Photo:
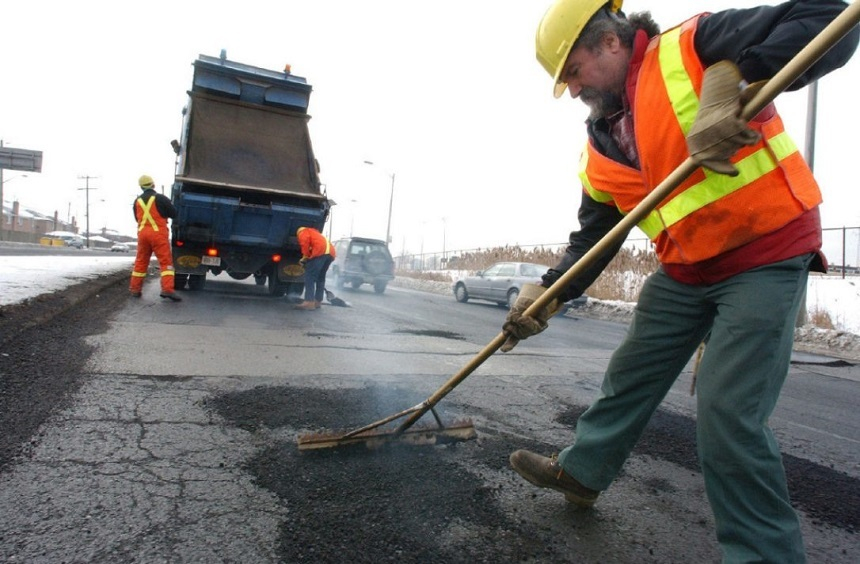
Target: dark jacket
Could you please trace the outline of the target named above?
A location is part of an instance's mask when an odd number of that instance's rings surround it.
[[[744,78],[750,83],[771,78],[840,13],[845,9],[846,3],[840,0],[794,0],[775,6],[765,6],[747,9],[733,9],[706,15],[700,19],[695,38],[696,51],[706,66],[725,59],[736,62]],[[580,231],[570,232],[569,245],[561,261],[543,277],[543,285],[547,287],[553,283],[611,230],[623,217],[617,208],[600,203],[584,195],[578,213]],[[854,53],[860,38],[860,28],[856,27],[795,82],[787,90],[796,90],[844,65]],[[623,241],[616,244],[581,275],[562,294],[561,299],[565,301],[580,296],[595,280],[621,248]],[[608,133],[609,127],[602,118],[587,123],[589,139],[601,153],[616,161],[632,166]]]

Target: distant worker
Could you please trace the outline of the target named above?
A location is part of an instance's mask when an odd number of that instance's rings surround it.
[[[174,292],[174,272],[167,219],[176,217],[176,210],[169,198],[156,192],[153,179],[147,175],[139,177],[139,186],[143,191],[133,204],[134,217],[138,225],[138,239],[137,252],[130,283],[130,290],[133,297],[141,297],[144,282],[152,255],[154,252],[159,263],[161,278],[161,297],[174,301],[182,301]]]
[[[300,261],[304,266],[305,271],[304,276],[304,301],[295,309],[308,310],[320,309],[325,292],[325,282],[328,269],[336,255],[334,247],[318,230],[310,227],[300,227],[297,231],[297,237],[301,248],[302,256]]]

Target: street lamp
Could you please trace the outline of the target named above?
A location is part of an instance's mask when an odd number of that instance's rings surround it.
[[[388,218],[386,234],[386,243],[391,243],[390,234],[391,220],[392,214],[393,198],[395,179],[395,173],[386,173],[391,179],[390,197],[389,202]],[[373,161],[365,160],[364,163],[365,164],[373,166],[375,164]]]
[[[26,174],[21,174],[8,178],[4,179],[2,172],[4,169],[0,168],[0,240],[3,240],[2,231],[5,227],[5,209],[3,203],[4,194],[3,189],[6,183],[18,178],[24,177],[25,178],[29,176]],[[15,219],[10,213],[10,221],[14,223]]]

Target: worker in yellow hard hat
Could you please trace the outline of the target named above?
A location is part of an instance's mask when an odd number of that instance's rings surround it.
[[[138,226],[138,239],[137,252],[130,282],[130,291],[133,297],[141,297],[144,283],[153,252],[159,262],[160,274],[161,297],[177,303],[181,298],[175,294],[174,269],[169,234],[168,219],[176,217],[177,211],[168,197],[155,191],[155,183],[150,175],[142,175],[137,182],[142,192],[134,201],[133,206],[135,220]]]
[[[578,420],[575,444],[563,448],[556,459],[520,449],[509,457],[514,470],[535,485],[560,491],[573,504],[589,508],[618,475],[651,416],[705,337],[710,335],[699,365],[696,387],[698,452],[724,562],[805,562],[799,520],[790,503],[781,456],[767,424],[788,371],[796,319],[810,269],[825,271],[818,204],[823,200],[816,181],[771,105],[749,123],[740,117],[743,102],[755,89],[746,86],[772,77],[847,6],[840,0],[811,0],[696,15],[663,33],[648,12],[624,15],[621,0],[555,0],[537,27],[536,57],[551,78],[555,97],[566,91],[591,111],[586,123],[588,141],[579,161],[582,196],[576,229],[561,261],[544,275],[541,285],[525,285],[503,324],[504,352],[543,330],[563,302],[581,296],[622,246],[623,237],[609,238],[603,254],[533,315],[524,312],[688,158],[699,167],[637,225],[650,237],[661,266],[643,285],[629,332],[607,366],[601,395]],[[857,26],[790,86],[795,90],[844,65],[855,51],[860,33]]]

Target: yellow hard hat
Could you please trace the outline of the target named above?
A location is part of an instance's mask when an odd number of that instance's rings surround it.
[[[566,88],[567,84],[559,80],[566,61],[574,44],[590,19],[603,7],[607,6],[613,13],[618,12],[621,8],[623,0],[556,0],[544,15],[539,24],[536,35],[536,57],[545,70],[553,77],[555,83],[553,95],[558,99]]]
[[[147,175],[142,175],[139,179],[139,186],[144,189],[149,188],[154,188],[155,184],[151,176]]]

